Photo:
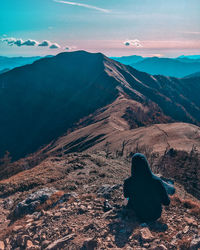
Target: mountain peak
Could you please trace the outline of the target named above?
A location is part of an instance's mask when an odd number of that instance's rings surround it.
[[[154,123],[164,121],[179,121],[199,124],[200,120],[200,106],[198,92],[199,89],[198,78],[186,79],[178,79],[160,76],[152,76],[146,73],[138,71],[129,66],[126,66],[107,57],[100,53],[90,53],[82,51],[60,53],[56,56],[40,59],[32,64],[16,68],[0,75],[0,121],[1,125],[0,138],[1,157],[7,149],[15,159],[23,156],[36,150],[43,145],[48,143],[60,136],[73,127],[79,120],[112,103],[121,95],[127,99],[131,99],[140,104],[142,110],[149,110],[154,118]],[[131,127],[136,126],[135,118],[136,120],[135,110],[127,107],[125,118],[129,122]],[[137,122],[147,125],[150,116],[143,111],[140,111],[145,113],[140,117],[147,117]],[[196,89],[195,94],[190,89]],[[15,121],[15,127],[11,126]]]

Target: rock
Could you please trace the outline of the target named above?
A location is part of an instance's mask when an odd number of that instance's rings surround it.
[[[68,209],[64,207],[60,209],[61,212],[65,212],[69,210]]]
[[[72,198],[76,199],[78,196],[79,195],[75,192],[70,192],[72,193],[67,193],[60,197],[59,201],[56,202],[55,205],[60,204],[64,202],[70,201],[68,200]]]
[[[98,244],[97,240],[90,238],[89,238],[85,240],[83,244],[83,249],[89,250],[93,250],[97,248]]]
[[[194,238],[191,242],[190,245],[190,249],[193,250],[195,250],[200,249],[200,237],[196,237],[198,238]]]
[[[148,228],[142,228],[140,231],[140,235],[142,240],[146,242],[147,241],[152,241],[153,240],[153,236]]]
[[[37,245],[34,245],[31,240],[27,240],[26,245],[26,250],[36,250],[41,248]],[[21,248],[20,247],[20,249],[21,249]]]
[[[17,232],[21,230],[22,228],[23,230],[23,226],[14,226],[12,230],[14,231],[12,232]]]
[[[152,249],[155,250],[168,250],[168,249],[165,245],[161,244],[162,245],[157,246],[154,248]]]
[[[43,247],[41,248],[46,248],[47,246],[51,244],[51,242],[47,240],[44,240],[41,245]]]
[[[107,199],[104,203],[103,210],[105,212],[106,212],[113,209],[113,208],[109,203]]]
[[[183,228],[183,233],[186,234],[189,230],[189,226],[185,226],[184,230]]]
[[[29,248],[33,246],[33,245],[32,241],[28,240],[27,239],[26,246],[28,248]]]
[[[5,249],[5,245],[3,241],[0,241],[0,250],[4,250]]]
[[[120,188],[121,186],[121,184],[113,185],[105,184],[101,186],[97,191],[98,196],[103,197],[107,199],[110,199],[111,197],[111,193],[115,190]]]
[[[59,218],[63,215],[62,214],[61,212],[56,212],[58,213],[55,213],[53,217],[54,219]]]
[[[186,217],[184,217],[184,221],[190,225],[193,225],[197,226],[198,225],[196,221],[192,218]]]
[[[13,212],[13,215],[14,219],[20,218],[21,217],[26,214],[33,214],[38,206],[39,205],[43,203],[48,199],[50,198],[50,196],[56,192],[57,192],[57,190],[53,188],[44,188],[40,190],[29,195],[26,199],[21,202],[19,202]]]
[[[62,238],[55,241],[49,245],[48,246],[46,249],[49,250],[56,250],[64,246],[66,243],[74,238],[75,234],[71,234],[69,235],[68,235]]]

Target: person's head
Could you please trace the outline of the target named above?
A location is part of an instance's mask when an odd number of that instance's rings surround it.
[[[149,166],[148,162],[146,158],[143,154],[139,153],[135,153],[132,158],[131,173],[132,177],[139,178],[145,178],[152,177],[152,173]]]

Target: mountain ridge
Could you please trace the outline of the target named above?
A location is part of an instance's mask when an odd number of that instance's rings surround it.
[[[99,53],[90,53],[83,51],[71,52],[61,53],[54,57],[40,59],[32,64],[16,68],[0,75],[0,109],[2,116],[0,119],[2,125],[1,136],[2,140],[1,145],[1,156],[7,149],[15,159],[22,157],[33,152],[43,145],[47,144],[52,140],[60,136],[75,125],[81,119],[87,116],[111,103],[121,95],[140,104],[143,110],[148,107],[154,118],[154,123],[180,121],[199,124],[200,120],[199,114],[200,106],[198,95],[199,85],[199,78],[188,79],[179,79],[160,76],[152,76],[114,61]],[[136,109],[126,111],[128,114],[127,120],[132,120],[133,128],[141,125],[134,122]],[[153,123],[149,116],[146,122],[136,120],[141,123],[148,124]],[[141,111],[143,116],[147,114],[143,111]],[[11,126],[15,120],[15,127]],[[196,91],[194,95],[191,88]]]

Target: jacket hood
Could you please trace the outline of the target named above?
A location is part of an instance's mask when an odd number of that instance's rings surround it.
[[[131,173],[132,177],[136,178],[143,178],[141,179],[148,178],[152,178],[153,175],[148,162],[146,158],[143,154],[139,153],[137,153],[133,155],[132,160]]]

